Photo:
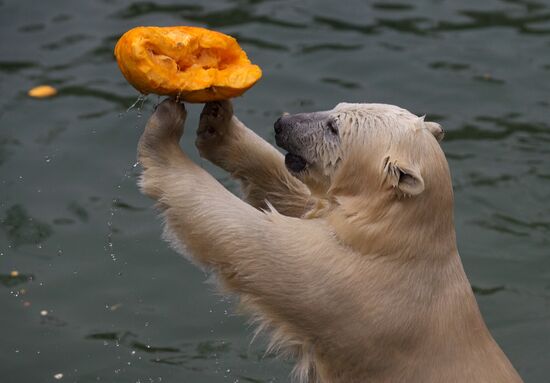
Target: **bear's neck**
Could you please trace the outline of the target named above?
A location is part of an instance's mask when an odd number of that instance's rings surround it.
[[[382,198],[376,199],[360,197],[336,197],[337,204],[326,210],[325,218],[333,228],[340,241],[362,254],[373,254],[379,256],[397,257],[406,258],[451,256],[457,253],[456,238],[453,217],[452,199],[446,200],[426,197],[421,199],[409,198],[388,200]]]

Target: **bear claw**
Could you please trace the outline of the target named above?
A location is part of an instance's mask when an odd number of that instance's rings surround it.
[[[206,103],[200,116],[199,127],[197,131],[197,136],[202,140],[210,140],[214,138],[223,136],[228,127],[233,114],[233,109],[230,101],[225,100],[223,101],[215,101]]]
[[[187,113],[184,105],[170,99],[166,99],[157,106],[147,123],[138,145],[138,161],[146,168],[154,166],[159,163],[163,163],[167,160],[165,153],[167,147],[172,147],[177,144],[183,133],[183,128]]]
[[[157,105],[149,121],[148,126],[152,123],[158,127],[162,127],[162,129],[178,130],[183,130],[183,124],[186,118],[187,114],[184,103],[179,103],[172,99],[166,99]]]

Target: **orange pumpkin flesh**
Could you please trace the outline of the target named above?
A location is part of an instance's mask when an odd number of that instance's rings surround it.
[[[187,102],[205,102],[226,99],[239,96],[256,83],[262,75],[261,69],[257,65],[253,65],[233,37],[217,32],[197,27],[178,26],[176,27],[137,27],[127,32],[119,39],[114,52],[120,69],[127,80],[139,91],[144,94],[152,93],[176,97]]]

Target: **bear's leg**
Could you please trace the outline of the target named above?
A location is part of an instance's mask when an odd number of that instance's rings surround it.
[[[252,239],[250,227],[260,227],[269,224],[265,214],[242,201],[225,189],[222,185],[203,169],[192,161],[181,149],[179,142],[183,132],[183,125],[186,115],[184,106],[168,98],[158,106],[150,118],[140,139],[138,147],[138,160],[143,168],[139,183],[143,193],[157,200],[165,218],[172,239],[188,247],[200,263],[211,266],[226,265],[232,262],[231,257],[239,246],[248,247],[240,242],[240,236]],[[257,242],[262,243],[258,237]]]
[[[166,100],[158,105],[154,112],[148,121],[144,132],[139,140],[138,149],[138,160],[143,168],[143,173],[139,181],[142,192],[150,197],[158,200],[162,194],[162,187],[161,182],[167,173],[175,166],[179,163],[185,161],[185,157],[179,145],[179,141],[183,133],[183,128],[187,113],[183,104],[179,104],[171,100]]]
[[[140,182],[143,192],[158,200],[165,221],[167,238],[199,263],[216,271],[225,287],[246,297],[253,306],[267,314],[274,321],[310,338],[317,338],[346,327],[333,316],[340,313],[339,302],[344,302],[351,286],[360,283],[349,276],[349,271],[356,273],[358,257],[352,257],[335,239],[327,224],[318,220],[302,220],[256,209],[235,196],[185,154],[179,146],[185,112],[183,106],[171,100],[167,100],[160,104],[150,119],[140,140],[137,156],[144,169]]]
[[[284,215],[298,217],[303,216],[314,204],[313,198],[305,185],[289,173],[284,164],[284,157],[272,146],[249,129],[233,115],[233,109],[230,101],[207,102],[202,112],[197,133],[196,145],[202,157],[207,159],[230,173],[242,183],[245,200],[255,208],[266,208],[266,200],[279,212]]]

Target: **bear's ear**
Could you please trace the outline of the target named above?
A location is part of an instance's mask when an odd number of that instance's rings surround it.
[[[438,142],[442,141],[444,137],[444,131],[440,124],[436,123],[437,122],[424,121],[424,124],[427,130],[435,137]]]
[[[392,160],[388,155],[384,160],[384,164],[383,169],[385,178],[393,188],[399,191],[400,195],[413,196],[420,194],[424,189],[424,181],[417,167],[398,160]]]

